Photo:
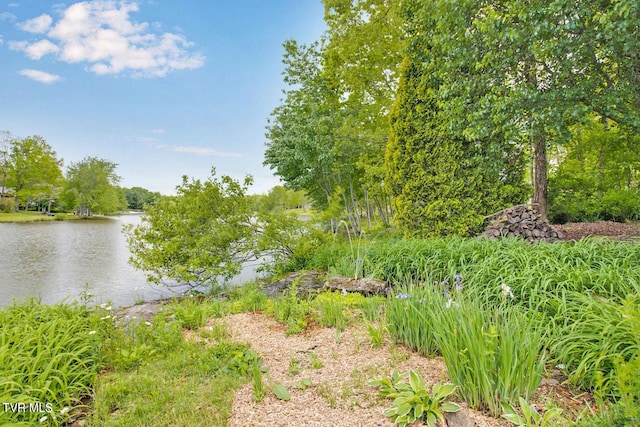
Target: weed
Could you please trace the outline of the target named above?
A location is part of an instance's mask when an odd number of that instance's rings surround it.
[[[312,352],[309,353],[310,365],[311,369],[319,369],[323,367],[324,365],[323,361],[319,358],[319,356]]]
[[[302,360],[298,358],[296,358],[292,356],[289,361],[289,367],[288,372],[289,376],[293,376],[297,375],[300,371],[300,367]]]

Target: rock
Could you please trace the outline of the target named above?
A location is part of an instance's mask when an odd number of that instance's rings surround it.
[[[457,412],[453,413],[444,413],[447,423],[448,427],[488,427],[488,425],[485,421],[480,419],[476,419],[473,415],[473,413],[464,406]]]
[[[145,321],[149,321],[149,323],[161,309],[163,305],[173,300],[171,297],[166,299],[156,300],[122,308],[116,314],[116,316],[120,322],[127,323],[132,320]]]
[[[380,295],[385,294],[385,290],[388,286],[386,282],[382,280],[370,278],[353,278],[338,276],[330,279],[324,283],[324,289],[337,290],[351,292],[356,292],[368,295]]]
[[[484,234],[491,239],[502,237],[506,237],[510,238],[515,237],[524,239],[532,243],[537,243],[540,241],[555,241],[563,237],[551,224],[542,219],[541,215],[533,208],[526,205],[519,205],[503,210],[486,218],[494,217],[498,217],[491,222],[485,230]]]
[[[311,271],[290,273],[282,279],[276,282],[264,285],[262,289],[265,294],[269,297],[273,297],[281,295],[288,289],[290,288],[294,281],[296,281],[296,290],[298,295],[305,296],[311,292],[319,290],[323,287],[325,276],[323,273],[312,270]]]

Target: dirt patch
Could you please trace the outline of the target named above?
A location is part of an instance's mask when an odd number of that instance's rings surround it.
[[[588,223],[569,223],[553,226],[562,233],[565,240],[579,240],[584,237],[593,237],[598,236],[605,237],[617,240],[640,240],[640,226],[637,224],[612,222],[610,221],[600,221]]]

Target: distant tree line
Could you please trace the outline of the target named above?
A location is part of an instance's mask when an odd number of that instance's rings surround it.
[[[0,210],[6,211],[21,210],[37,210],[47,214],[56,211],[73,211],[79,215],[108,214],[127,209],[143,209],[147,205],[152,203],[161,195],[139,187],[127,189],[118,186],[121,178],[116,174],[117,163],[95,157],[86,157],[80,161],[70,163],[63,172],[63,162],[45,139],[37,135],[24,138],[15,137],[9,131],[2,131],[0,135]]]

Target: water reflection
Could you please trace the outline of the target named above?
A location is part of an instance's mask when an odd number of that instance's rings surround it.
[[[111,301],[117,306],[130,305],[140,300],[150,300],[174,295],[173,291],[147,283],[144,274],[128,264],[129,252],[122,229],[123,224],[139,224],[140,216],[123,216],[101,220],[0,224],[0,306],[11,305],[14,299],[19,301],[31,296],[39,298],[45,303],[54,303],[64,300],[77,300],[87,284],[96,304]],[[253,272],[244,271],[243,278],[249,278]]]

